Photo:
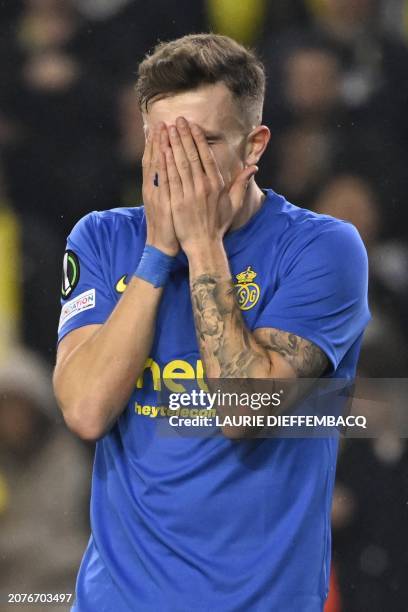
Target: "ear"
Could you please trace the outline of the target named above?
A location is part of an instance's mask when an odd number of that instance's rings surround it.
[[[258,127],[251,131],[247,138],[247,142],[245,152],[245,163],[247,166],[256,165],[262,156],[269,142],[271,135],[269,128],[265,125],[257,126]]]

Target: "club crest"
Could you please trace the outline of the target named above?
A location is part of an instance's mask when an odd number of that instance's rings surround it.
[[[236,275],[237,282],[235,286],[238,303],[241,310],[249,310],[255,306],[259,299],[260,295],[260,288],[258,284],[254,282],[254,280],[258,274],[248,266],[246,270]]]

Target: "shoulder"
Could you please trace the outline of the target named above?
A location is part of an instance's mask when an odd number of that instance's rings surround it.
[[[339,266],[345,262],[367,261],[366,249],[358,231],[351,223],[326,215],[316,213],[288,202],[284,197],[274,194],[276,205],[275,215],[276,221],[279,226],[279,235],[283,260],[293,263],[306,258],[314,258],[322,264],[328,261],[333,261]]]
[[[125,233],[129,232],[137,236],[142,234],[145,223],[144,218],[144,206],[138,207],[127,207],[115,208],[103,211],[93,211],[87,214],[78,221],[71,231],[68,237],[68,243],[79,246],[87,246],[90,242],[94,246],[100,242],[104,244],[110,243],[114,240],[119,239]]]
[[[315,237],[327,233],[333,233],[345,236],[350,236],[359,237],[358,231],[351,223],[328,215],[318,213],[294,204],[285,199],[284,196],[275,193],[268,190],[270,194],[272,209],[281,223],[285,232],[289,235],[293,235],[305,239]]]

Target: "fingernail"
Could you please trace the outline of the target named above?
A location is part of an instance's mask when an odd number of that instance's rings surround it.
[[[170,125],[169,132],[170,130],[170,135],[174,137],[175,136],[177,136],[177,130],[175,126],[173,124],[171,127]]]

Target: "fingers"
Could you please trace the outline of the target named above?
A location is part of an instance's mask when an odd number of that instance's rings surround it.
[[[143,158],[143,181],[150,188],[157,182],[155,178],[159,177],[158,184],[160,192],[160,196],[181,197],[185,195],[203,192],[204,179],[209,179],[213,186],[218,187],[223,186],[223,179],[212,151],[208,144],[203,132],[197,125],[188,123],[184,117],[178,117],[175,125],[167,126],[162,122],[156,125],[148,134],[145,151]]]
[[[170,198],[172,205],[176,207],[183,202],[183,188],[182,183],[176,163],[172,148],[168,147],[165,154],[166,159],[167,171],[168,182],[169,186]]]
[[[154,183],[156,174],[159,174],[161,157],[160,148],[160,140],[162,131],[165,129],[165,124],[161,122],[148,131],[145,149],[142,161],[143,173],[143,181],[144,187],[148,187],[150,189]]]
[[[151,130],[148,130],[147,135],[144,152],[142,160],[143,181],[146,185],[150,169],[152,153],[152,146],[153,142]]]
[[[207,142],[205,135],[199,126],[195,124],[191,124],[191,132],[193,139],[199,154],[202,165],[207,176],[213,185],[223,185],[223,180],[213,153]]]
[[[202,180],[203,176],[203,168],[201,163],[200,156],[193,138],[191,132],[190,126],[184,117],[179,117],[176,121],[176,125],[184,153],[190,165],[191,173],[195,182]]]
[[[164,123],[160,122],[155,127],[153,131],[152,154],[151,161],[150,170],[148,174],[148,179],[152,185],[155,180],[156,174],[158,175],[160,170],[160,157],[161,159],[160,150],[160,144],[161,132],[165,127]]]
[[[166,151],[169,146],[169,142],[167,129],[162,129],[160,133],[160,139],[159,162],[159,193],[160,201],[169,202],[170,198],[169,180],[167,170],[166,155]]]
[[[174,161],[180,177],[184,193],[194,193],[194,187],[192,167],[184,149],[177,127],[173,125],[168,128],[170,143]]]

